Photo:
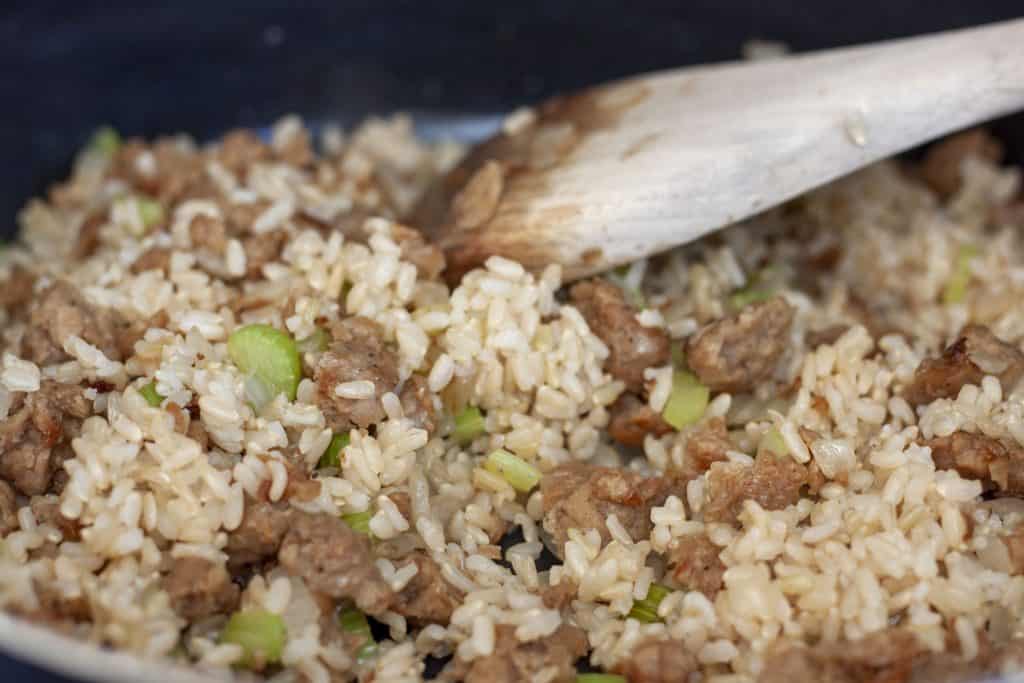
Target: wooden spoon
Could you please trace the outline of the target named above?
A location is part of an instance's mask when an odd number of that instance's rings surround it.
[[[757,62],[692,67],[639,76],[551,100],[507,118],[503,132],[475,147],[461,164],[426,194],[412,218],[447,252],[450,270],[456,277],[496,253],[518,260],[533,269],[560,262],[566,279],[580,278],[682,244],[780,203],[866,165],[958,129],[1024,108],[1024,19],[977,28]]]

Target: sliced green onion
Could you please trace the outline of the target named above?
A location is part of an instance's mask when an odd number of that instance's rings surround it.
[[[777,428],[771,428],[762,435],[758,443],[757,449],[758,453],[771,453],[780,456],[788,454],[789,450],[780,432]]]
[[[944,289],[942,299],[944,304],[948,305],[959,304],[964,302],[971,277],[971,261],[980,254],[978,248],[972,245],[962,245],[956,255],[952,274]]]
[[[228,353],[232,360],[242,372],[255,378],[268,389],[271,397],[284,393],[290,401],[295,399],[298,385],[301,379],[301,360],[294,340],[287,334],[268,325],[262,324],[252,324],[235,330],[228,339]]]
[[[708,405],[710,396],[709,388],[701,384],[695,375],[687,371],[677,369],[673,374],[673,383],[671,392],[665,404],[662,415],[666,422],[678,430],[699,420],[703,415]]]
[[[151,407],[160,407],[164,399],[156,390],[156,381],[154,380],[139,389],[139,392]]]
[[[327,448],[321,456],[318,462],[317,467],[321,469],[326,468],[340,468],[341,464],[340,459],[340,452],[350,443],[350,436],[345,432],[340,434],[334,434]]]
[[[537,485],[541,477],[541,471],[534,466],[511,453],[502,449],[497,449],[488,455],[484,463],[484,469],[494,474],[501,476],[515,489],[521,492],[529,492]]]
[[[367,510],[362,512],[352,513],[342,515],[341,518],[352,530],[363,534],[370,535],[370,530],[369,523],[374,514],[372,510]]]
[[[657,584],[651,584],[645,597],[641,600],[634,601],[632,608],[627,617],[633,618],[645,623],[654,623],[662,620],[657,611],[661,602],[668,594],[672,592],[670,588]]]
[[[297,342],[297,347],[300,353],[319,352],[326,351],[329,343],[330,337],[327,331],[321,328],[317,328],[311,335]]]
[[[623,676],[614,674],[596,673],[585,673],[576,675],[575,683],[627,683],[627,679]]]
[[[110,126],[103,126],[94,132],[87,147],[91,151],[106,157],[110,157],[117,152],[121,145],[121,138],[118,132]]]
[[[163,221],[164,217],[164,211],[163,207],[158,201],[144,197],[138,197],[137,202],[138,210],[144,226],[147,230]]]
[[[233,613],[220,635],[220,642],[240,645],[244,652],[243,657],[239,664],[244,667],[252,668],[279,661],[286,641],[286,629],[283,619],[278,615],[260,609],[253,609]]]
[[[485,420],[479,408],[474,406],[468,406],[459,413],[455,418],[455,426],[453,435],[457,442],[462,445],[467,445],[485,432]]]

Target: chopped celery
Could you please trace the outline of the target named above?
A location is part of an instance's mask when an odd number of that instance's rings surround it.
[[[104,126],[94,132],[87,147],[91,151],[106,157],[112,156],[121,147],[121,138],[117,131],[111,127]]]
[[[774,296],[774,292],[767,289],[752,287],[749,287],[738,290],[729,296],[729,300],[731,307],[737,311],[741,310],[751,304],[768,300]]]
[[[657,612],[658,607],[663,599],[671,592],[671,589],[658,584],[651,584],[645,597],[641,600],[635,600],[632,608],[628,615],[629,617],[645,623],[652,623],[662,621]]]
[[[762,435],[759,441],[757,448],[758,453],[771,453],[780,456],[788,454],[789,450],[780,432],[777,428],[771,428]]]
[[[623,676],[614,674],[596,673],[584,673],[576,675],[575,683],[627,683],[627,679]]]
[[[358,610],[353,608],[341,610],[338,615],[339,624],[342,630],[348,633],[359,635],[372,639],[371,629],[366,616]]]
[[[263,610],[251,609],[234,613],[229,619],[220,635],[220,642],[240,645],[244,652],[243,657],[239,663],[242,667],[261,668],[265,664],[279,662],[286,640],[286,628],[284,622],[280,616]]]
[[[357,649],[356,656],[357,661],[361,663],[376,656],[378,649],[376,642],[369,642]]]
[[[948,305],[959,304],[964,302],[971,277],[971,261],[978,256],[979,250],[974,245],[962,245],[956,255],[952,273],[944,289],[942,299],[944,304]]]
[[[340,468],[341,465],[340,456],[341,451],[350,443],[350,436],[345,432],[340,434],[334,434],[327,448],[321,456],[317,465],[318,468]]]
[[[158,201],[144,197],[139,197],[137,200],[138,211],[144,226],[147,230],[160,223],[164,218],[164,210],[162,206]]]
[[[676,370],[673,374],[673,383],[671,392],[665,404],[662,415],[666,422],[678,430],[699,420],[708,406],[710,395],[709,388],[701,384],[694,374],[683,370]]]
[[[370,535],[369,523],[374,514],[372,510],[367,510],[362,512],[352,513],[342,515],[341,518],[352,530],[363,534]]]
[[[151,407],[160,407],[164,399],[156,390],[156,381],[154,380],[139,389],[139,392]]]
[[[511,453],[499,448],[488,455],[483,466],[488,471],[501,476],[515,489],[521,492],[528,492],[536,486],[541,477],[541,472],[534,466]]]
[[[268,325],[262,324],[251,324],[235,330],[228,339],[228,353],[232,360],[242,372],[253,377],[266,387],[271,398],[281,393],[285,394],[290,401],[295,399],[298,385],[301,379],[301,360],[294,341],[289,335]]]
[[[749,305],[768,300],[776,294],[783,282],[783,273],[781,269],[775,266],[767,266],[750,278],[745,287],[736,290],[729,296],[729,304],[734,311],[739,311]]]
[[[297,342],[297,347],[300,353],[318,352],[322,352],[327,349],[330,337],[326,330],[318,327],[311,335]]]
[[[463,445],[467,445],[485,432],[485,420],[479,408],[474,406],[468,406],[459,413],[455,418],[455,426],[453,435],[457,442]]]

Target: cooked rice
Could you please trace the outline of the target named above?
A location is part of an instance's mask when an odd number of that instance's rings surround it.
[[[185,629],[158,578],[169,559],[196,555],[223,566],[229,538],[256,497],[333,515],[370,511],[369,530],[381,542],[425,550],[448,583],[466,593],[447,624],[417,624],[390,610],[377,616],[391,634],[365,662],[323,640],[315,598],[304,581],[277,568],[251,577],[240,600],[282,616],[289,630],[281,664],[314,683],[357,675],[383,681],[422,681],[426,656],[479,660],[497,651],[496,632],[505,624],[522,643],[548,638],[565,622],[580,625],[588,634],[592,666],[618,668],[646,638],[673,639],[695,656],[705,681],[753,681],[778,643],[858,640],[900,621],[929,649],[978,658],[998,614],[1016,634],[1024,617],[1024,582],[992,540],[1014,521],[979,507],[982,483],[937,467],[922,440],[962,431],[1024,444],[1024,393],[1004,389],[994,376],[915,409],[901,394],[922,359],[939,351],[967,321],[982,322],[1018,347],[1024,336],[1024,264],[1018,231],[988,218],[1018,192],[1020,173],[972,158],[964,164],[964,186],[944,204],[892,162],[881,163],[773,212],[615,275],[616,282],[646,302],[636,320],[679,340],[728,313],[728,297],[768,263],[782,270],[781,293],[797,312],[786,351],[771,381],[745,395],[716,392],[704,418],[724,418],[735,444],[728,461],[749,464],[764,433],[776,428],[789,458],[817,467],[825,481],[817,493],[776,511],[747,499],[735,525],[703,520],[710,482],[702,473],[651,509],[651,535],[636,538],[614,513],[606,517],[607,540],[595,529],[570,529],[562,562],[542,572],[541,495],[520,495],[503,477],[483,467],[483,457],[499,447],[544,471],[574,460],[658,474],[682,467],[694,428],[646,437],[640,456],[619,451],[608,436],[609,413],[625,386],[603,369],[611,351],[562,295],[559,267],[532,274],[513,261],[494,256],[452,288],[422,278],[395,236],[393,220],[457,157],[452,147],[428,148],[412,138],[408,119],[372,120],[349,135],[326,129],[324,158],[312,167],[266,160],[239,174],[211,159],[202,168],[225,202],[192,198],[166,207],[167,230],[148,232],[138,203],[121,200],[125,187],[94,153],[83,153],[63,194],[78,201],[32,201],[21,214],[22,242],[0,253],[0,280],[27,265],[39,275],[36,292],[58,277],[68,279],[93,304],[154,322],[122,363],[78,335],[65,340],[66,362],[38,365],[5,349],[0,370],[0,418],[8,418],[15,395],[38,392],[44,380],[88,385],[94,411],[71,444],[58,510],[82,526],[78,541],[36,518],[23,496],[0,555],[0,605],[25,616],[40,613],[43,590],[64,600],[86,599],[91,618],[67,625],[68,634],[149,657],[168,657],[225,673],[244,656],[240,646],[216,642],[218,625]],[[486,430],[465,443],[454,438],[449,414],[433,434],[415,422],[392,389],[361,379],[334,385],[338,398],[379,401],[386,417],[371,429],[353,428],[339,467],[318,472],[319,490],[311,499],[288,498],[295,467],[314,467],[332,438],[312,380],[304,379],[293,402],[281,396],[255,411],[248,381],[229,359],[225,341],[240,325],[264,321],[304,340],[324,323],[356,314],[374,320],[397,355],[401,381],[420,374],[435,407],[480,406]],[[643,623],[627,616],[653,583],[671,583],[661,555],[693,536],[710,539],[724,564],[723,587],[714,598],[679,585],[656,607],[660,622]],[[220,255],[194,245],[190,227],[198,219],[224,221],[226,210],[255,206],[243,238],[228,239]],[[979,248],[966,303],[941,303],[957,249],[967,242]],[[70,252],[86,210],[110,206],[97,251],[78,261]],[[283,250],[242,283],[251,265],[243,240],[280,230],[288,236]],[[672,366],[647,368],[648,407],[660,413],[672,392]],[[371,214],[360,240],[309,226],[354,213],[357,206]],[[270,147],[285,155],[309,136],[296,116],[274,126]],[[378,557],[380,576],[397,592],[416,580],[416,564]],[[175,428],[167,408],[196,406],[208,447]],[[878,304],[890,331],[874,335],[852,312],[863,302]],[[154,246],[173,250],[166,268],[134,273],[129,266]],[[7,311],[0,348],[18,349],[29,323]],[[572,598],[563,611],[544,604],[544,590],[568,584]],[[163,173],[161,155],[145,151],[134,160],[141,174]],[[808,334],[841,322],[847,329],[831,342],[809,346]],[[831,250],[841,255],[834,268],[814,271],[805,260]],[[523,110],[505,121],[507,131],[531,125],[533,114]],[[501,551],[495,539],[518,528],[524,539]],[[164,399],[156,408],[142,396],[146,379]],[[201,154],[193,142],[172,143],[183,155]]]

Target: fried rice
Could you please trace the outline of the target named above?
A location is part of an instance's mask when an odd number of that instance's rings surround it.
[[[557,265],[535,273],[499,256],[455,282],[445,281],[443,254],[402,221],[426,186],[458,161],[459,147],[418,142],[407,118],[373,119],[348,134],[329,126],[316,142],[296,116],[278,122],[267,140],[241,130],[203,147],[185,136],[123,142],[107,130],[78,155],[72,176],[21,211],[19,239],[0,251],[0,606],[14,616],[100,646],[197,669],[213,678],[254,677],[277,681],[575,681],[581,670],[621,677],[600,680],[716,682],[975,680],[1024,668],[1024,431],[1023,211],[1018,168],[1001,166],[999,144],[978,130],[939,143],[920,161],[888,160],[696,243],[582,283],[564,283]],[[296,363],[276,363],[284,348]]]

